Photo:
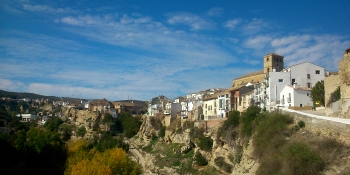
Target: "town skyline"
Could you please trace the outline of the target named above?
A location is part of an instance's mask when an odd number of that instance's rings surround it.
[[[46,95],[87,99],[97,99],[106,98],[111,101],[127,99],[147,100],[160,94],[173,98],[206,89],[231,87],[233,79],[249,73],[262,70],[264,56],[272,52],[284,56],[285,67],[307,61],[333,71],[338,70],[338,62],[342,58],[344,50],[350,46],[350,13],[347,8],[350,4],[350,1],[328,2],[310,1],[306,2],[300,1],[286,2],[272,1],[268,3],[256,2],[236,2],[228,3],[224,1],[195,3],[190,6],[185,1],[169,2],[150,1],[146,2],[132,1],[102,2],[86,1],[82,3],[67,1],[48,1],[44,3],[39,1],[12,1],[4,0],[0,8],[1,19],[0,38],[0,89],[16,92],[27,92]]]

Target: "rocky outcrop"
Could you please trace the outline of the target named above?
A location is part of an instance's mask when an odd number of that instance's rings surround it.
[[[191,130],[187,129],[181,133],[178,133],[167,130],[165,133],[164,141],[168,143],[181,143],[190,144],[191,142],[190,135],[190,131]]]
[[[156,129],[153,125],[155,124],[152,121],[152,117],[147,117],[147,115],[143,115],[142,117],[143,121],[140,127],[140,129],[137,135],[138,136],[141,138],[148,140],[151,139],[152,135],[152,134],[156,134],[157,135],[159,131],[159,129]]]
[[[96,131],[100,127],[101,113],[97,112],[93,112],[85,110],[80,110],[72,108],[62,108],[61,111],[62,115],[62,119],[65,120],[69,121],[73,124],[74,124],[78,127],[84,126],[87,132],[85,137],[90,138],[88,137],[92,137],[93,130],[94,131]],[[106,127],[102,127],[100,128],[105,128]]]

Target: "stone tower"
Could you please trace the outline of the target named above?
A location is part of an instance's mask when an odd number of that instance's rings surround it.
[[[284,67],[284,57],[279,55],[275,53],[270,53],[265,56],[264,57],[264,73],[266,74],[273,71],[275,69],[276,72],[280,72]]]

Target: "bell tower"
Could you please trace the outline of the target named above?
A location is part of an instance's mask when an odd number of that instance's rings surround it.
[[[280,72],[284,67],[284,57],[279,55],[275,53],[270,53],[265,56],[264,57],[264,73],[267,74],[274,71],[276,72]]]

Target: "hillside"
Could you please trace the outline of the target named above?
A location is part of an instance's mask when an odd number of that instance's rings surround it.
[[[119,100],[114,102],[124,102],[133,103],[139,106],[143,109],[145,108],[146,110],[148,106],[148,102],[147,101],[135,100]]]
[[[80,99],[67,97],[62,97],[51,96],[40,95],[38,94],[26,92],[12,92],[8,91],[0,90],[0,97],[9,97],[13,99],[20,99],[24,98],[35,99],[48,99],[52,101],[58,101],[62,100],[72,102],[76,102],[80,101]]]
[[[304,122],[296,120],[288,114],[261,112],[259,108],[251,107],[244,113],[235,112],[231,113],[227,120],[216,127],[209,129],[194,127],[194,122],[187,121],[183,122],[179,119],[175,119],[168,127],[161,127],[160,120],[156,118],[146,118],[143,123],[137,136],[129,140],[130,145],[137,150],[136,158],[143,167],[146,174],[242,174],[285,174],[289,175],[298,174],[302,175],[317,174],[333,175],[334,174],[350,174],[350,168],[348,165],[350,162],[350,146],[338,141],[333,137],[325,137],[317,133],[310,132]]]

